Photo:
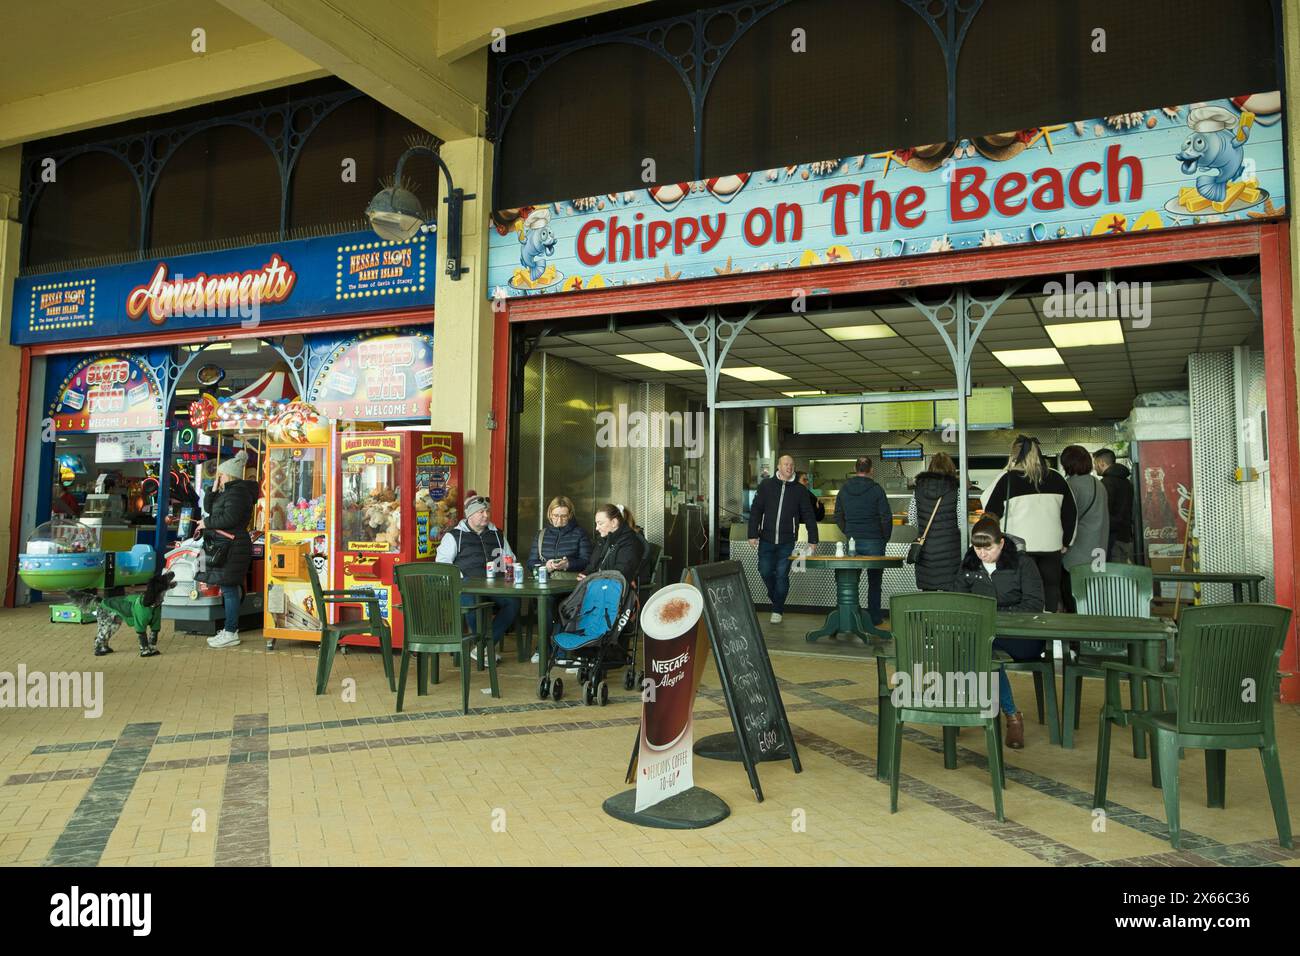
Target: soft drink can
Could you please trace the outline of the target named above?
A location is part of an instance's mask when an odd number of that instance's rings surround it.
[[[844,542],[836,542],[836,557],[843,557],[845,554]]]
[[[486,564],[486,576],[488,580],[492,580],[495,578],[496,568],[494,561],[488,561]]]
[[[538,565],[536,572],[537,583],[545,585],[548,581],[548,572],[545,565]]]
[[[515,585],[522,586],[524,582],[524,568],[522,563],[515,563],[513,567],[513,580]]]

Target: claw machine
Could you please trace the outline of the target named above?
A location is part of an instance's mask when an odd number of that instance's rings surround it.
[[[333,586],[331,536],[333,505],[329,476],[329,441],[307,443],[268,443],[264,495],[266,518],[264,634],[269,643],[279,638],[319,642],[322,616],[327,609],[318,607],[309,576],[309,565],[314,566],[324,591]]]
[[[458,523],[462,504],[462,435],[455,433],[404,429],[340,434],[336,438],[338,522],[336,582],[339,589],[368,588],[379,596],[382,614],[389,620],[395,648],[403,645],[403,624],[392,570],[396,564],[420,560],[434,560],[441,535]],[[360,620],[366,615],[364,605],[338,604],[339,620]],[[378,640],[364,635],[355,642],[377,647]]]

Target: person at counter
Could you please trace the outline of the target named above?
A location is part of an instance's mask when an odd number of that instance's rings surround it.
[[[203,501],[209,513],[195,528],[203,535],[206,564],[205,570],[196,575],[196,579],[219,587],[222,593],[225,616],[223,629],[207,641],[210,647],[223,648],[239,645],[239,614],[242,597],[242,588],[252,562],[252,544],[248,526],[260,495],[258,482],[243,479],[248,454],[242,451],[218,465],[212,489]]]
[[[591,543],[586,533],[574,519],[575,508],[572,501],[566,496],[557,496],[551,500],[547,510],[548,525],[538,532],[528,560],[528,566],[535,573],[538,567],[544,565],[548,572],[578,573],[586,569],[591,553]]]
[[[1016,539],[1003,533],[996,518],[985,514],[974,526],[971,533],[971,544],[950,589],[957,592],[977,594],[995,598],[999,611],[1040,613],[1044,608],[1043,587],[1036,563],[1017,546]],[[1006,747],[1021,750],[1024,745],[1024,718],[1016,708],[1010,682],[1004,670],[999,669],[1000,707],[1006,718]],[[1043,642],[1028,639],[994,638],[993,648],[1007,652],[1015,661],[1037,660],[1043,653]]]
[[[929,469],[917,476],[908,510],[908,521],[924,539],[914,569],[917,589],[925,591],[947,590],[961,561],[961,540],[958,516],[959,481],[957,469],[950,456],[940,451],[932,457]]]
[[[504,535],[490,520],[490,500],[484,496],[475,495],[466,499],[463,519],[440,539],[435,559],[439,563],[455,565],[461,572],[463,578],[481,579],[486,577],[486,565],[507,556],[514,558],[514,553]],[[485,596],[462,594],[460,603],[467,606],[478,603],[486,597],[494,606],[492,629],[493,647],[498,648],[517,617],[520,609],[520,600],[512,597]],[[472,632],[477,630],[477,610],[465,616]],[[477,662],[477,648],[471,651],[471,657]],[[501,659],[499,652],[496,657],[498,664]]]
[[[800,471],[796,473],[796,480],[807,489],[811,497],[815,515],[817,521],[821,522],[825,520],[825,506],[820,500],[816,491],[812,488],[809,473]]]
[[[871,457],[863,456],[856,460],[855,472],[837,492],[835,511],[836,524],[846,536],[854,539],[854,553],[860,556],[883,556],[892,533],[893,517],[886,492],[872,477],[873,463]],[[868,611],[872,625],[878,625],[885,619],[881,608],[883,568],[870,568],[868,572]]]
[[[1116,455],[1112,450],[1105,448],[1093,453],[1094,467],[1106,491],[1108,503],[1109,530],[1107,546],[1107,560],[1119,563],[1132,563],[1134,552],[1133,501],[1133,489],[1128,468],[1116,462]]]
[[[596,511],[595,526],[600,539],[597,544],[587,567],[587,572],[578,575],[580,581],[589,573],[593,574],[605,571],[619,571],[630,586],[635,586],[644,553],[644,547],[631,513],[621,505],[607,504]]]
[[[1025,542],[1024,550],[1036,564],[1041,580],[1046,611],[1057,612],[1061,604],[1061,558],[1074,538],[1077,514],[1074,497],[1064,477],[1044,464],[1038,439],[1020,434],[1014,442],[1005,468],[982,498],[984,511],[1000,519],[1003,532],[1015,534]]]
[[[1060,460],[1075,501],[1078,514],[1076,534],[1062,560],[1063,569],[1061,590],[1064,609],[1071,614],[1077,612],[1070,581],[1070,570],[1092,564],[1099,553],[1104,559],[1108,557],[1109,525],[1108,493],[1106,487],[1091,474],[1095,463],[1086,449],[1078,445],[1070,445],[1062,451]]]
[[[782,455],[778,461],[776,475],[760,482],[752,504],[748,528],[750,545],[758,548],[758,570],[766,586],[772,607],[770,623],[782,622],[785,602],[789,589],[790,558],[798,539],[798,524],[806,524],[809,544],[816,544],[819,539],[810,493],[794,480],[795,463],[791,455]]]
[[[55,480],[52,491],[51,504],[51,512],[53,516],[63,516],[75,518],[80,515],[80,507],[76,499],[60,481]]]

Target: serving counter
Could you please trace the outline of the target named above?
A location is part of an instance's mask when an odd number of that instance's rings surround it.
[[[787,610],[828,610],[837,607],[837,591],[834,576],[830,574],[793,570],[790,575],[790,589],[786,600]],[[746,524],[738,523],[731,526],[729,543],[731,560],[740,561],[744,569],[752,600],[755,605],[767,607],[770,603],[766,587],[758,573],[757,547],[749,544]],[[883,571],[882,598],[886,607],[891,594],[908,593],[916,591],[914,571],[909,565],[898,568],[888,568]],[[835,543],[848,539],[833,522],[822,522],[817,525],[819,540],[812,553],[827,556],[835,555]],[[909,545],[917,536],[917,529],[908,525],[895,525],[891,539],[886,548],[886,556],[905,556]],[[859,582],[861,594],[866,595],[868,585],[865,569]],[[806,543],[806,529],[800,528],[800,541]]]

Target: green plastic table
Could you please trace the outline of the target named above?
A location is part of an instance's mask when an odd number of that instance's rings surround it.
[[[1153,572],[1152,577],[1154,582],[1224,583],[1232,586],[1234,603],[1243,603],[1243,587],[1249,591],[1249,603],[1259,603],[1259,588],[1264,579],[1263,575],[1251,573],[1194,571],[1171,572]]]
[[[561,599],[575,589],[579,582],[573,579],[561,580],[551,579],[545,584],[540,584],[532,577],[520,585],[516,585],[499,575],[490,582],[485,578],[465,579],[461,584],[461,593],[502,598],[532,598],[538,601],[538,656],[539,678],[545,676],[549,649],[550,600],[557,597]]]
[[[869,645],[874,641],[890,641],[890,632],[875,627],[866,620],[860,605],[860,580],[862,572],[870,568],[900,568],[906,563],[903,555],[863,556],[805,555],[802,559],[808,568],[819,567],[833,570],[836,582],[837,607],[828,614],[822,627],[809,632],[805,636],[806,642],[814,642],[822,637],[832,637],[839,633],[850,633]],[[792,555],[791,561],[800,561],[800,556]]]
[[[1170,649],[1177,630],[1173,624],[1163,619],[1056,613],[999,612],[997,616],[996,633],[998,637],[1053,641],[1089,641],[1122,643],[1126,645],[1130,664],[1140,665],[1154,672],[1159,670],[1159,647],[1164,642]],[[1146,734],[1134,729],[1134,757],[1146,758]],[[1136,710],[1139,705],[1137,687],[1131,687],[1131,701]],[[1149,691],[1158,692],[1153,686]]]

